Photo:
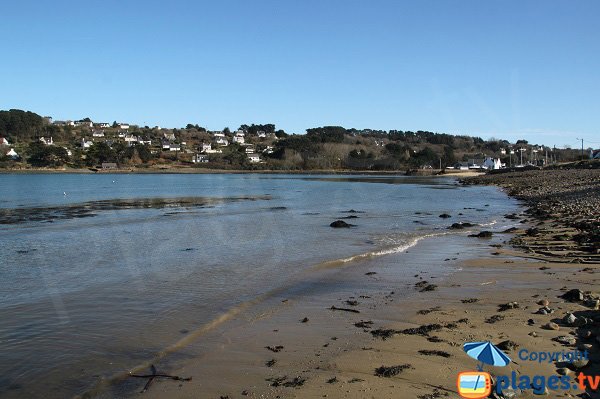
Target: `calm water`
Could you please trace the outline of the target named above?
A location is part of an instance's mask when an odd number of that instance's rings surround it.
[[[493,187],[461,187],[449,178],[256,175],[0,175],[0,313],[0,397],[67,397],[83,392],[100,379],[142,363],[246,301],[252,301],[286,287],[319,269],[319,265],[398,253],[415,244],[420,237],[448,233],[447,225],[460,220],[483,224],[506,223],[501,215],[515,211],[517,204]],[[331,229],[330,222],[350,215],[359,217],[345,220],[357,226],[350,229]],[[438,217],[443,212],[453,215],[452,220]]]

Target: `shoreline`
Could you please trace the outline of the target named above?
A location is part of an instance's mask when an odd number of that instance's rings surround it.
[[[511,219],[523,223],[523,228],[516,231],[514,240],[484,244],[487,254],[464,260],[457,265],[461,268],[436,283],[432,292],[415,292],[408,297],[398,298],[394,291],[362,299],[366,303],[357,308],[362,314],[328,311],[317,298],[307,298],[308,303],[301,309],[278,309],[275,314],[252,324],[264,323],[268,326],[247,337],[248,327],[237,330],[215,352],[173,368],[173,374],[209,377],[210,384],[192,381],[176,385],[163,380],[143,396],[185,398],[205,394],[209,397],[248,397],[255,398],[300,397],[399,397],[438,398],[456,395],[456,374],[461,371],[474,370],[476,363],[461,350],[464,342],[489,340],[497,344],[504,343],[506,353],[515,361],[505,368],[485,367],[493,375],[508,375],[514,371],[520,375],[571,376],[583,371],[588,375],[600,375],[600,317],[596,289],[600,281],[596,270],[563,257],[533,256],[517,244],[533,228],[539,228],[540,223],[554,223],[553,228],[564,223],[556,219],[538,220],[533,201],[526,201],[527,210]],[[584,349],[590,352],[589,362],[577,365],[561,362],[539,363],[519,359],[518,349],[553,352]],[[299,348],[283,349],[272,354],[261,345],[272,340],[274,335],[283,344],[286,338],[303,339]],[[308,329],[300,337],[297,331],[300,315],[313,311],[306,325],[313,325],[313,317],[319,325]],[[379,366],[401,366],[399,374],[387,378],[374,375]],[[559,297],[571,289],[581,290],[585,300],[567,301]],[[439,324],[433,332],[403,333],[407,329]],[[546,390],[552,396],[582,394],[580,390],[572,388],[565,392]],[[223,357],[229,346],[236,346],[234,357]],[[535,397],[529,389],[516,394],[524,398]],[[415,285],[429,276],[416,274]],[[277,362],[270,367],[265,365],[267,356]],[[588,388],[587,394],[597,396],[596,392]],[[268,335],[269,327],[280,326]],[[572,313],[576,322],[566,321]],[[351,325],[361,319],[360,327]],[[338,334],[328,339],[326,333]],[[225,375],[231,378],[218,382]],[[130,397],[139,396],[130,390]],[[385,339],[378,338],[383,331]],[[543,235],[538,240],[549,239]]]
[[[0,169],[0,174],[88,174],[92,175],[97,174],[202,174],[279,174],[302,175],[376,175],[407,176],[407,170],[382,171],[364,170],[342,170],[338,169],[316,170],[241,170],[197,168],[163,168],[99,170],[95,171],[86,168],[76,169],[41,169],[11,169],[13,170]],[[416,174],[411,176],[428,177],[468,177],[481,175],[484,172],[472,171],[443,171],[443,173],[436,173],[425,170],[426,174]]]

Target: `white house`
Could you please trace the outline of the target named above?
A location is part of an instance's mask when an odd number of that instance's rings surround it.
[[[253,163],[257,163],[261,162],[260,156],[259,155],[255,153],[252,153],[247,155],[250,162]]]
[[[138,137],[138,143],[142,145],[146,145],[150,146],[152,143],[153,142],[149,139],[145,139]]]
[[[234,143],[243,144],[245,143],[245,139],[244,136],[242,136],[234,135],[232,141]]]
[[[103,122],[101,123],[96,123],[95,125],[100,128],[110,128],[110,124],[108,123]]]
[[[271,146],[266,146],[266,147],[262,152],[266,154],[272,154],[274,152],[274,148]]]
[[[104,131],[98,130],[94,130],[96,131],[93,131],[92,135],[93,137],[97,137],[99,138],[104,137]]]
[[[0,145],[10,145],[10,144],[6,138],[2,137],[0,137]]]
[[[195,163],[207,163],[209,162],[209,158],[208,155],[200,154],[195,154],[192,159],[192,162]]]
[[[202,150],[199,152],[205,152],[207,153],[212,150],[212,145],[209,143],[202,143]]]
[[[166,140],[168,140],[172,141],[176,140],[175,134],[173,133],[164,133],[163,135]]]
[[[250,146],[247,146],[245,149],[246,154],[250,154],[255,152],[254,147]]]
[[[501,162],[499,158],[495,158],[487,157],[486,158],[483,163],[483,167],[489,169],[493,170],[502,168],[502,166]]]
[[[6,154],[6,156],[11,157],[9,158],[15,159],[19,158],[18,152],[17,154],[13,148],[11,148]]]
[[[178,144],[170,144],[169,151],[181,151],[181,146]]]
[[[43,138],[45,137],[40,137],[39,141],[45,144],[46,145],[53,145],[53,139],[51,136],[49,139]]]
[[[128,130],[130,127],[130,125],[126,123],[120,123],[119,126],[120,129],[123,130]]]
[[[124,137],[124,141],[130,145],[133,143],[134,143],[138,142],[138,138],[135,136],[131,135],[127,135]]]
[[[82,140],[81,144],[82,148],[86,149],[91,147],[93,143],[91,140],[87,140],[83,139]]]
[[[266,138],[267,134],[266,136],[266,132],[262,131],[258,131],[257,134],[259,138]]]
[[[89,121],[80,120],[76,121],[74,123],[75,126],[82,126],[93,127],[93,122]]]
[[[227,139],[223,137],[218,137],[217,139],[216,137],[215,144],[216,144],[220,146],[227,146],[229,143]]]

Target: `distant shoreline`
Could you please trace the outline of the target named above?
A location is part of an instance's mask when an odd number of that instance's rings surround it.
[[[279,174],[320,175],[330,174],[349,175],[386,175],[403,176],[407,175],[408,170],[396,170],[392,171],[386,170],[379,171],[367,170],[343,170],[339,169],[321,170],[275,170],[215,169],[193,168],[167,168],[161,169],[155,168],[149,169],[128,169],[100,170],[94,171],[86,168],[72,169],[0,169],[0,174]],[[413,176],[457,176],[464,177],[481,175],[483,172],[469,171],[448,171],[438,174],[439,170],[420,170]]]

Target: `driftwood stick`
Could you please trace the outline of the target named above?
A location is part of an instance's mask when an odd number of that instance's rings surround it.
[[[142,374],[144,375],[136,374],[129,374],[129,377],[138,378],[148,378],[148,380],[144,387],[140,393],[143,393],[147,391],[155,379],[156,378],[167,378],[178,381],[189,381],[193,378],[189,377],[185,378],[184,377],[176,376],[160,373],[158,373],[154,365],[151,365],[150,370],[151,368],[151,374]]]

